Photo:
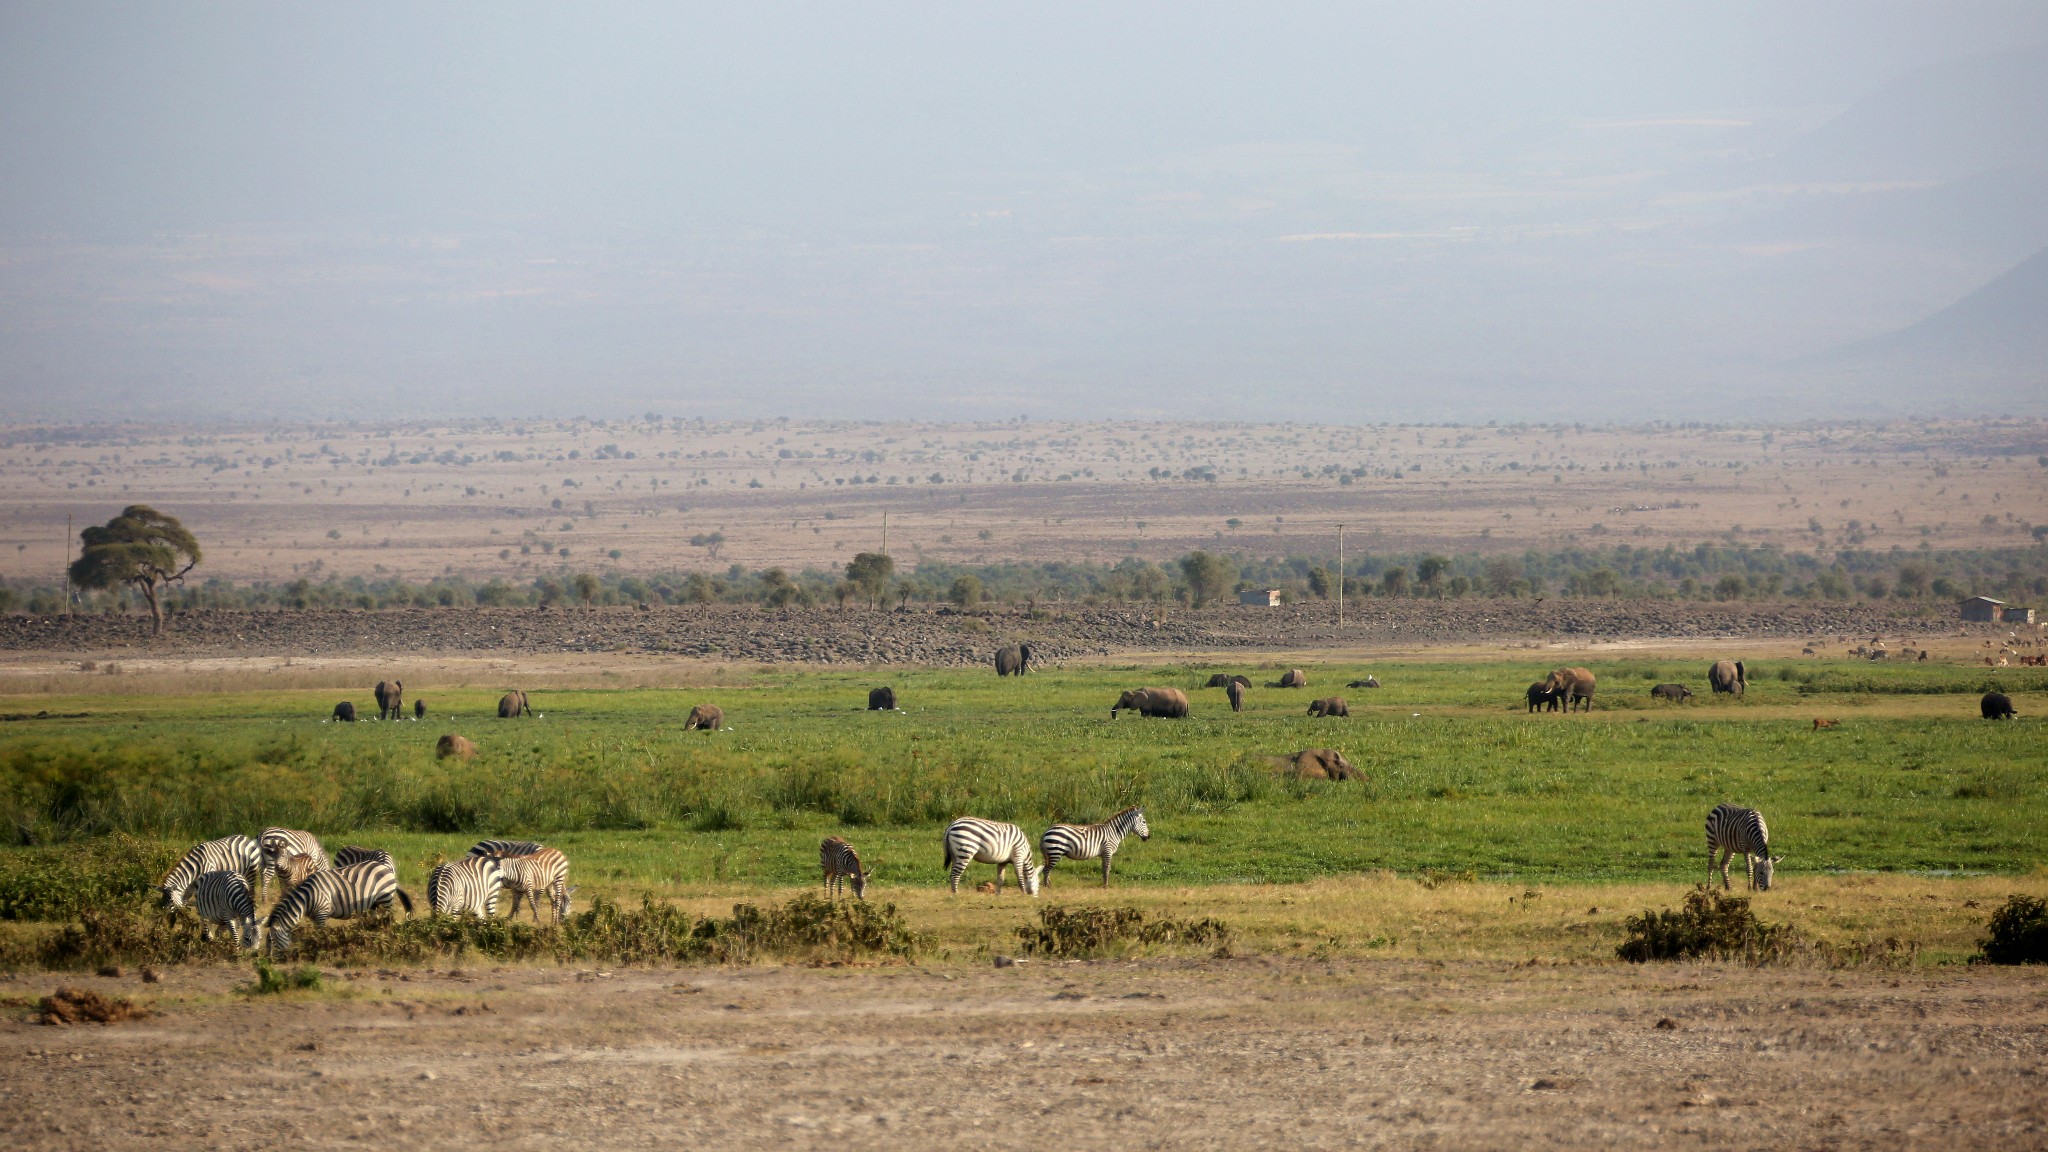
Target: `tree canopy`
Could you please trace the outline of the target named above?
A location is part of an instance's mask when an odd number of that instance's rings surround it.
[[[129,506],[104,525],[85,528],[81,533],[82,553],[69,569],[72,582],[82,588],[109,588],[121,583],[131,585],[143,596],[151,612],[153,633],[162,633],[164,621],[159,597],[164,586],[179,581],[201,560],[201,548],[195,536],[176,518],[140,504]]]
[[[1229,591],[1236,578],[1236,569],[1229,559],[1204,551],[1197,550],[1182,558],[1180,564],[1193,606],[1200,607]]]
[[[846,566],[846,580],[873,606],[885,592],[894,571],[893,559],[885,553],[860,552]]]

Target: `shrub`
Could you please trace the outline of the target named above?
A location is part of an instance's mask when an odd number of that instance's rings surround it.
[[[243,991],[252,995],[267,995],[296,990],[318,990],[322,983],[318,968],[307,966],[289,971],[273,967],[259,958],[255,964],[256,981],[250,985],[243,986]]]
[[[32,944],[0,956],[0,966],[15,968],[31,965],[49,969],[81,969],[117,964],[159,965],[206,961],[229,961],[241,954],[233,933],[223,928],[208,940],[204,926],[190,911],[169,914],[132,907],[84,908],[77,920]]]
[[[1991,917],[1986,935],[1980,943],[1981,952],[1973,961],[1992,964],[2048,964],[2048,901],[2014,894]]]
[[[1226,924],[1211,918],[1191,921],[1163,918],[1147,923],[1143,913],[1134,907],[1114,908],[1071,908],[1055,906],[1040,909],[1038,926],[1021,926],[1016,930],[1024,952],[1059,959],[1099,956],[1134,945],[1213,945],[1219,948],[1227,947],[1230,933]]]
[[[1761,922],[1751,909],[1749,898],[1734,897],[1700,884],[1687,896],[1682,910],[1647,911],[1624,921],[1628,936],[1617,948],[1618,957],[1629,962],[1700,957],[1739,958],[1756,963],[1782,958],[1797,942],[1791,927]]]
[[[176,861],[179,853],[169,847],[120,834],[82,844],[20,850],[0,854],[0,921],[54,921],[70,919],[87,909],[105,910],[141,906],[154,896],[156,885]]]

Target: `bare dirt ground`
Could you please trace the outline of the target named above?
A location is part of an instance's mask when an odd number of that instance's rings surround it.
[[[19,1006],[0,1027],[0,1141],[17,1148],[506,1147],[768,1147],[827,1139],[847,1147],[1569,1147],[2022,1149],[2048,1146],[2048,972],[1968,969],[1911,972],[1750,969],[1729,965],[1566,965],[1256,958],[830,970],[791,968],[583,971],[524,969],[335,974],[342,992],[250,998],[231,991],[243,970],[178,971],[156,986],[125,978],[35,976],[0,983],[16,1006],[63,981],[159,1002],[163,1014],[122,1026],[37,1026]]]
[[[1200,546],[1259,556],[1334,555],[1336,525],[1347,524],[1352,552],[1501,551],[1624,542],[1648,548],[1721,540],[1807,549],[2024,546],[2048,502],[2048,422],[1984,420],[1802,427],[1328,426],[1197,423],[878,424],[648,420],[341,425],[0,427],[0,575],[59,583],[70,515],[83,526],[141,501],[181,517],[207,546],[200,577],[278,581],[329,575],[527,579],[570,566],[644,571],[836,565],[881,543],[884,513],[897,562],[1102,561],[1176,556]]]

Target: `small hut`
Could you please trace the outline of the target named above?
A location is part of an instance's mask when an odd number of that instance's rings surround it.
[[[1961,605],[1961,618],[1965,621],[1995,623],[2000,620],[2001,611],[2005,606],[2004,602],[1993,598],[1982,596],[1976,596],[1964,600]]]

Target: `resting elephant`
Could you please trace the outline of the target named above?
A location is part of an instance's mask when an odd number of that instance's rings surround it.
[[[373,694],[378,704],[380,720],[397,720],[401,718],[402,696],[402,682],[397,680],[381,681],[374,687]]]
[[[1305,688],[1308,683],[1305,673],[1299,669],[1292,669],[1282,675],[1279,680],[1268,686],[1278,688]]]
[[[332,715],[333,720],[343,722],[355,722],[357,718],[355,705],[349,701],[344,701],[337,704],[334,709]]]
[[[696,729],[707,731],[718,731],[723,723],[723,714],[721,709],[714,705],[698,705],[693,707],[686,720],[683,727],[685,731]]]
[[[2011,719],[2017,715],[2009,696],[1999,692],[1992,692],[1984,695],[1980,702],[1981,715],[1985,719]]]
[[[1692,697],[1693,693],[1684,685],[1672,683],[1656,685],[1650,693],[1653,698],[1666,699],[1675,702],[1682,702]]]
[[[1557,711],[1559,706],[1559,694],[1551,688],[1548,681],[1540,681],[1531,684],[1527,690],[1528,712],[1533,713],[1540,710]]]
[[[1225,687],[1226,694],[1233,712],[1242,712],[1244,707],[1247,686],[1238,679],[1234,679]]]
[[[1169,718],[1185,718],[1189,713],[1189,704],[1186,694],[1179,689],[1167,688],[1145,688],[1124,691],[1110,712],[1113,720],[1121,710],[1136,710],[1143,716]]]
[[[1302,779],[1313,779],[1337,781],[1363,779],[1362,774],[1337,750],[1324,748],[1302,750],[1291,756],[1272,758],[1274,766],[1283,773]]]
[[[1381,686],[1375,676],[1368,675],[1365,679],[1350,681],[1346,686],[1350,688],[1377,689]]]
[[[1029,643],[1011,646],[998,650],[995,654],[994,662],[998,676],[1024,675],[1028,672],[1033,653],[1032,647]]]
[[[1311,716],[1324,717],[1349,717],[1347,701],[1340,697],[1329,697],[1316,700],[1308,706],[1307,714]]]
[[[514,690],[503,696],[499,702],[497,714],[499,718],[513,718],[523,715],[532,716],[532,710],[526,693],[522,690]]]
[[[898,707],[896,695],[892,687],[881,687],[870,690],[868,700],[868,710],[894,710]]]
[[[1716,694],[1731,693],[1739,697],[1743,696],[1746,688],[1746,672],[1742,662],[1724,659],[1716,662],[1709,668],[1708,677],[1711,689]]]
[[[444,735],[437,741],[436,752],[438,758],[454,757],[467,759],[476,755],[477,749],[473,742],[459,735],[450,733]]]
[[[1588,669],[1577,667],[1556,669],[1545,683],[1552,691],[1558,693],[1566,712],[1573,711],[1576,704],[1583,700],[1586,712],[1591,710],[1596,678]]]

